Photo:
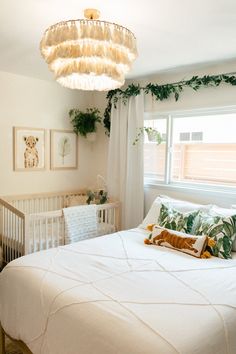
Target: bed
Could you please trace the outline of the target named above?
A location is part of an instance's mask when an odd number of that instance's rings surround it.
[[[37,354],[144,354],[236,354],[236,256],[231,260],[225,260],[214,257],[210,259],[200,259],[163,247],[144,245],[143,240],[147,235],[147,231],[137,228],[32,254],[15,260],[6,266],[0,277],[0,318],[3,329],[8,335],[26,345],[32,353]]]

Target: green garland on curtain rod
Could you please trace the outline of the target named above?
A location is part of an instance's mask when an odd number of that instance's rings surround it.
[[[196,91],[203,87],[218,87],[222,83],[230,84],[231,85],[236,86],[236,78],[235,73],[231,73],[227,74],[223,74],[210,76],[206,75],[202,77],[194,76],[190,79],[168,84],[159,85],[150,83],[146,86],[142,87],[138,84],[130,84],[125,90],[119,89],[112,90],[108,92],[106,97],[108,101],[106,109],[105,109],[103,122],[106,130],[106,134],[109,135],[110,131],[110,120],[112,104],[113,102],[116,109],[116,103],[121,98],[125,105],[129,98],[140,94],[141,90],[143,90],[145,94],[151,94],[158,102],[158,100],[162,101],[169,98],[172,95],[174,95],[175,101],[178,101],[180,94],[183,90],[183,89],[188,87]]]

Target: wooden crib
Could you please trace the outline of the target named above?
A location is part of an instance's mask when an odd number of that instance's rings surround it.
[[[57,246],[67,244],[66,239],[65,226],[63,212],[63,208],[80,204],[86,204],[87,197],[83,191],[71,192],[51,193],[4,197],[0,198],[0,245],[3,251],[3,259],[6,264],[14,259],[27,254]],[[118,231],[120,227],[119,214],[120,202],[111,202],[97,206],[98,228],[98,236],[111,233]]]

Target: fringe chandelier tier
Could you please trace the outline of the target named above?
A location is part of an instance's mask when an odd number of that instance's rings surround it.
[[[133,33],[126,28],[117,24],[99,20],[99,10],[88,9],[84,11],[85,19],[70,20],[58,23],[49,27],[44,34],[40,44],[40,49],[43,57],[47,63],[50,70],[54,73],[56,81],[63,86],[73,89],[90,90],[106,91],[118,88],[124,84],[125,80],[125,75],[130,69],[133,62],[137,56],[136,39]]]

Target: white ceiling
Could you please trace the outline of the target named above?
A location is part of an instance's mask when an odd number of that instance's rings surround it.
[[[163,70],[175,67],[212,61],[221,61],[232,58],[236,58],[236,0],[135,0],[0,0],[0,70],[39,78],[48,80],[52,79],[52,75],[49,71],[39,52],[39,43],[45,29],[51,25],[62,20],[83,18],[83,9],[90,7],[99,8],[102,19],[117,23],[127,27],[136,34],[139,55],[128,77],[132,78],[151,74]]]

